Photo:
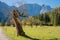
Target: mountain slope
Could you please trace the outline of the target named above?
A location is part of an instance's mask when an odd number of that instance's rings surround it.
[[[21,6],[18,8],[21,12],[22,10],[21,11],[22,7],[25,8],[24,14],[25,13],[26,13],[30,16],[34,16],[39,15],[39,14],[44,12],[44,13],[49,11],[53,9],[49,6],[43,5],[41,6],[37,4],[25,4]]]
[[[3,2],[0,1],[0,22],[4,19],[5,20],[7,14],[9,14],[9,10],[12,10],[16,7],[12,6],[9,6]]]
[[[37,4],[25,4],[21,6],[20,5],[19,10],[21,11],[23,10],[21,10],[23,6],[25,8],[24,13],[26,13],[30,16],[34,16],[39,14],[41,9],[41,6]]]
[[[42,7],[40,13],[45,13],[51,11],[52,9],[49,5],[45,6],[47,5],[42,5]]]

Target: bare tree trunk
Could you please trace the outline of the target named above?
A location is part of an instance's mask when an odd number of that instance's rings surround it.
[[[13,18],[15,22],[17,31],[17,35],[20,36],[21,34],[21,36],[25,35],[25,32],[24,32],[21,24],[19,18],[19,13],[17,16],[16,10],[13,10],[13,14],[12,12],[13,16]]]
[[[18,37],[20,35],[25,35],[25,31],[24,33],[21,23],[20,25],[20,21],[19,18],[14,18],[16,25],[17,33]]]

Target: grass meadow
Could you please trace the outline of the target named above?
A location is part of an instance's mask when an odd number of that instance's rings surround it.
[[[60,26],[55,26],[57,27],[51,26],[36,26],[38,27],[34,26],[33,27],[29,26],[23,26],[23,29],[27,35],[33,38],[36,38],[42,40],[60,40]],[[31,40],[31,39],[20,36],[17,37],[17,34],[16,27],[10,27],[12,26],[9,27],[5,26],[4,28],[3,26],[4,33],[9,37],[14,40]]]

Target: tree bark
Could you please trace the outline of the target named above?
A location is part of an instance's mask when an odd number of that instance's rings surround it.
[[[21,26],[20,22],[18,18],[14,18],[16,24],[17,34],[18,35],[25,35],[24,30],[23,32],[22,24]]]
[[[21,36],[25,35],[25,32],[24,32],[21,24],[19,19],[18,14],[17,16],[15,11],[13,11],[13,18],[15,22],[17,31],[17,35],[20,36],[21,34]]]

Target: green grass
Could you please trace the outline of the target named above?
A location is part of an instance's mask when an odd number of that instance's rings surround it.
[[[32,29],[30,26],[27,26],[23,27],[23,29],[27,35],[33,38],[35,38],[43,40],[58,40],[56,39],[60,40],[60,27],[58,26],[59,27],[50,26],[52,27],[44,26],[45,27],[41,26],[43,27],[38,26],[38,27],[33,26]],[[15,27],[3,27],[3,29],[7,36],[8,36],[14,40],[31,40],[27,38],[21,36],[17,37],[17,32]]]

